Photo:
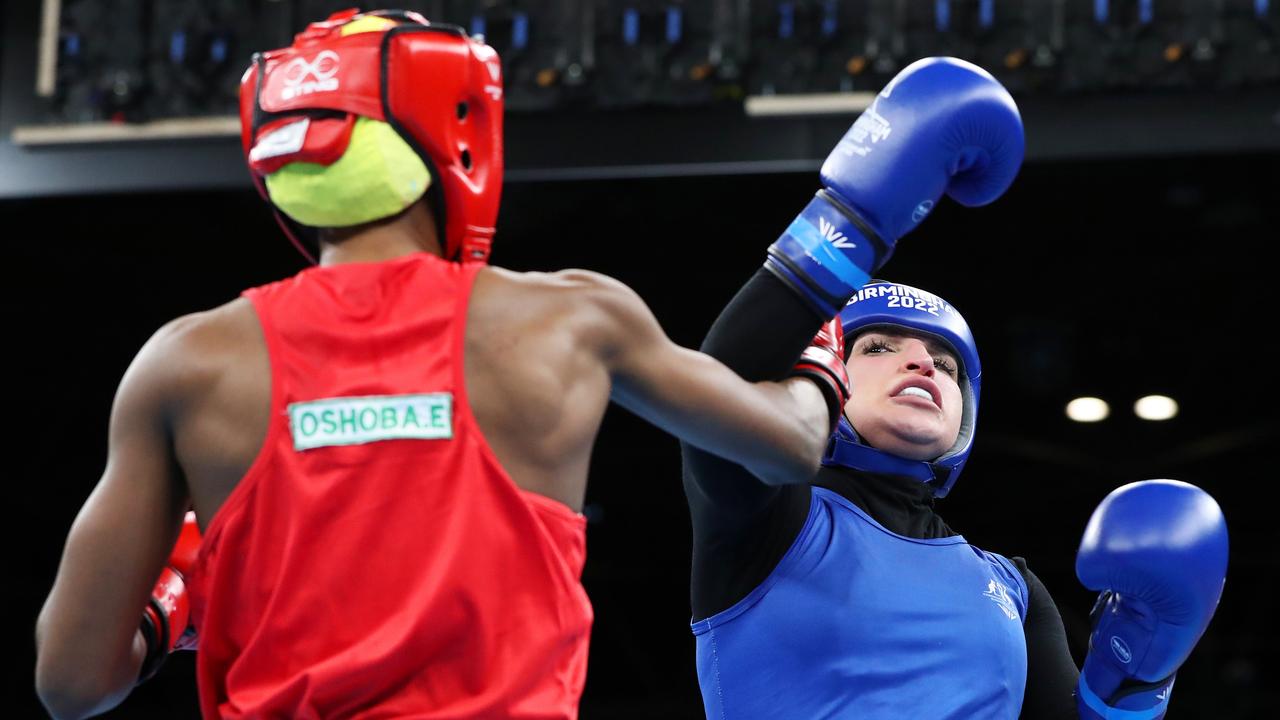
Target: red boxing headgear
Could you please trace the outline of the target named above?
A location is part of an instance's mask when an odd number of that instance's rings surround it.
[[[362,14],[353,9],[333,14],[324,22],[312,23],[286,48],[256,54],[240,85],[242,144],[255,186],[269,199],[263,178],[291,161],[331,164],[344,154],[358,115],[388,123],[420,156],[433,177],[427,194],[442,228],[445,257],[466,262],[486,262],[494,235],[503,175],[502,121],[503,97],[501,62],[492,48],[471,38],[459,26],[432,24],[415,12],[383,11]],[[363,15],[383,17],[398,23],[387,29],[343,35],[342,26]],[[292,124],[299,132],[281,131]]]

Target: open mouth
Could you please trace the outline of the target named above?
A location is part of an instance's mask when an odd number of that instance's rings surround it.
[[[893,394],[893,398],[913,398],[926,401],[940,409],[942,404],[939,392],[924,377],[917,380],[908,380]]]

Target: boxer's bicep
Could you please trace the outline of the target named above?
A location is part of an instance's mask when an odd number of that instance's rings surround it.
[[[773,382],[748,383],[722,363],[702,353],[675,344],[667,337],[650,311],[632,291],[621,289],[595,299],[614,328],[602,352],[612,378],[612,398],[623,406],[695,446],[740,464],[769,484],[805,482],[815,473],[825,440],[828,420],[823,395],[811,381],[795,379]]]
[[[188,499],[174,459],[166,415],[175,371],[181,364],[164,329],[141,350],[121,381],[111,412],[107,462],[104,473],[72,523],[55,582],[37,622],[37,682],[50,697],[62,697],[72,703],[118,703],[133,685],[141,658],[134,638],[151,588],[176,537]]]

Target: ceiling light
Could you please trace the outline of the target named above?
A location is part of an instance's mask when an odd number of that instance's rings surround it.
[[[1161,395],[1148,395],[1137,400],[1134,405],[1134,412],[1141,419],[1152,421],[1168,420],[1176,416],[1178,412],[1178,406],[1176,401],[1169,397]]]
[[[1110,412],[1108,404],[1102,399],[1094,397],[1080,397],[1069,402],[1066,407],[1066,415],[1072,420],[1078,422],[1097,422],[1106,418]]]

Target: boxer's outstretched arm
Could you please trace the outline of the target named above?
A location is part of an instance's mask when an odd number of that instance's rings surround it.
[[[103,475],[72,524],[55,582],[36,623],[36,689],[41,700],[54,718],[78,718],[103,712],[119,704],[136,684],[147,646],[138,627],[153,585],[179,533],[189,499],[173,456],[168,413],[178,399],[172,391],[181,381],[185,364],[175,349],[189,323],[179,320],[163,328],[144,346],[126,372],[117,393],[110,417],[108,461]]]
[[[711,327],[700,350],[719,361],[749,382],[771,381],[786,377],[824,320],[789,288],[768,271],[760,269],[737,293]],[[745,469],[723,458],[713,456],[688,443],[682,443],[686,480],[695,484],[699,492],[718,504],[718,510],[732,510],[732,505],[745,503],[742,512],[750,514],[773,493],[759,486]],[[790,478],[790,483],[806,482],[810,477]]]
[[[593,340],[612,379],[611,398],[629,410],[699,448],[743,466],[766,484],[802,482],[816,473],[831,423],[824,394],[813,381],[801,377],[772,382],[749,383],[712,357],[672,343],[642,300],[623,284],[592,273],[577,273],[590,308],[599,315]]]

